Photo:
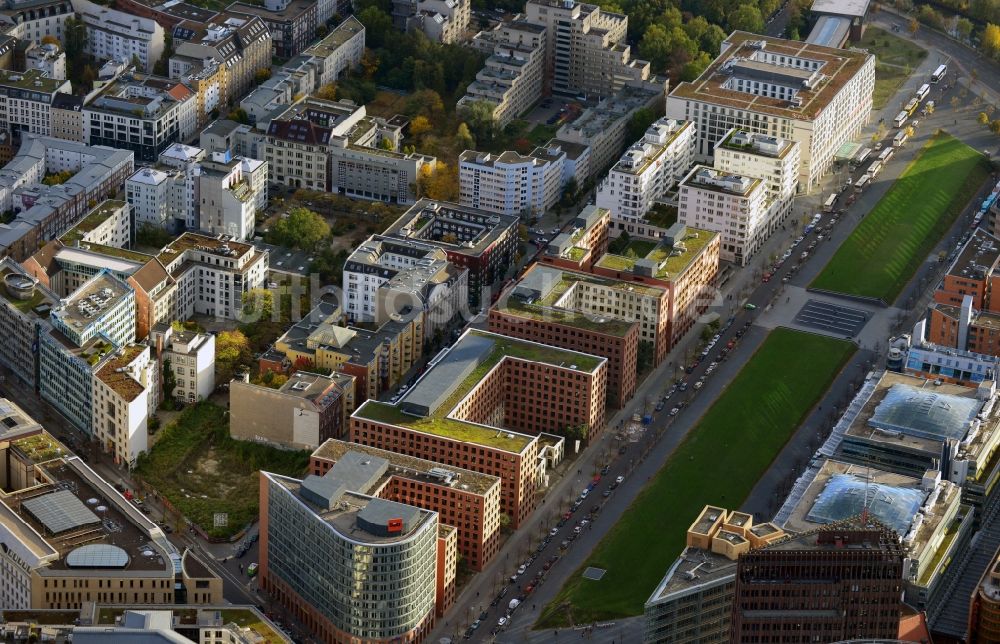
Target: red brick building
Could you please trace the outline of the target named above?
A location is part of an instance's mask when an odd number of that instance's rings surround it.
[[[606,253],[609,244],[610,210],[590,205],[583,210],[574,221],[570,231],[561,233],[552,239],[538,259],[542,263],[570,270],[590,271],[594,263]]]

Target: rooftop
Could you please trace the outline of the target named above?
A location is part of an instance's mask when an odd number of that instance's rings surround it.
[[[451,252],[474,256],[479,256],[509,231],[515,231],[519,221],[518,217],[489,212],[449,202],[443,202],[421,199],[412,206],[391,225],[387,228],[383,235],[417,240],[443,248]],[[448,232],[457,238],[454,243],[441,239]]]
[[[756,189],[762,186],[762,180],[758,178],[742,176],[728,173],[703,165],[696,165],[680,183],[680,186],[690,186],[702,190],[707,190],[744,197],[749,195]]]
[[[257,252],[252,245],[236,241],[223,236],[213,237],[191,232],[185,232],[162,249],[156,258],[166,267],[172,262],[187,251],[196,250],[225,257],[230,257],[236,259],[241,258],[248,254]]]
[[[701,588],[730,583],[734,583],[737,565],[737,561],[720,554],[694,547],[688,545],[671,566],[662,580],[647,602],[651,604],[670,600]]]
[[[983,280],[996,269],[997,264],[1000,259],[1000,240],[986,232],[983,228],[977,227],[956,259],[949,269],[947,274],[959,278]]]
[[[744,131],[734,127],[716,144],[716,148],[720,148],[776,158],[783,158],[794,145],[792,141],[758,133]]]
[[[337,49],[364,30],[364,27],[358,19],[351,15],[338,25],[324,38],[320,42],[305,49],[302,54],[319,56],[324,58],[335,53]]]
[[[683,231],[677,238],[675,244],[670,244],[669,240],[663,239],[643,258],[635,258],[607,253],[598,261],[597,266],[609,270],[634,273],[647,272],[652,277],[659,280],[670,281],[677,279],[713,240],[718,237],[718,233],[689,227],[682,227]]]
[[[130,345],[123,348],[105,363],[97,373],[97,377],[120,396],[125,402],[132,402],[147,388],[133,378],[128,368],[142,353],[149,348],[144,345]]]
[[[132,293],[132,289],[123,282],[107,272],[102,272],[90,279],[81,286],[69,297],[63,300],[59,306],[53,311],[53,316],[58,318],[61,323],[75,332],[80,331],[88,326],[105,312],[116,307],[123,300],[129,297]]]
[[[60,242],[67,246],[73,246],[75,242],[79,241],[88,233],[97,228],[115,214],[122,208],[127,206],[126,201],[108,200],[104,201],[92,210],[88,215],[62,236],[60,238]]]
[[[30,452],[34,450],[28,444],[33,443],[41,447],[37,440],[42,439],[46,449],[60,445],[43,430],[41,425],[32,418],[13,402],[6,398],[0,398],[0,443],[10,441],[24,446],[25,451]]]
[[[0,287],[0,295],[11,305],[23,314],[44,317],[59,303],[57,296],[45,287],[41,285],[16,262],[11,258],[4,258],[0,263],[0,279],[3,283]],[[26,294],[29,284],[33,287],[28,298],[22,299],[18,294]]]
[[[866,15],[868,11],[870,0],[814,0],[810,10],[817,14],[826,14],[856,17],[862,17]]]
[[[68,84],[68,81],[51,78],[38,69],[29,69],[23,72],[16,72],[9,70],[0,70],[0,87],[12,88],[34,92],[50,94],[58,91]]]

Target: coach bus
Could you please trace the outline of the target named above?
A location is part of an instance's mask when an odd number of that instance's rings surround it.
[[[946,75],[947,71],[947,65],[940,65],[931,76],[931,83],[938,83]]]

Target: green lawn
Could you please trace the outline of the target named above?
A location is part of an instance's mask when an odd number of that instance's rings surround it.
[[[686,530],[706,503],[737,509],[809,411],[815,405],[856,347],[848,342],[781,328],[774,330],[655,477],[599,545],[584,566],[577,570],[539,619],[539,627],[556,627],[640,615],[647,599],[684,546]],[[586,565],[607,569],[607,575],[599,582],[584,580],[581,573]]]
[[[228,413],[222,408],[207,402],[201,402],[186,409],[163,433],[150,452],[140,457],[136,474],[185,516],[211,535],[225,537],[236,533],[257,518],[259,489],[258,471],[263,470],[298,477],[304,473],[308,464],[309,452],[280,450],[261,444],[230,439]],[[228,526],[219,528],[212,527],[215,512],[228,512]]]
[[[644,258],[656,247],[657,243],[651,240],[633,238],[635,239],[630,240],[623,253],[622,254],[626,256],[630,256],[630,250],[636,258]]]
[[[981,154],[948,134],[942,133],[932,138],[884,196],[855,229],[810,287],[878,299],[891,304],[933,247],[941,238],[986,179],[989,172],[988,163]]]
[[[859,47],[866,49],[877,56],[876,77],[873,101],[875,110],[883,108],[898,90],[901,85],[926,56],[927,52],[912,42],[878,28],[869,27]]]

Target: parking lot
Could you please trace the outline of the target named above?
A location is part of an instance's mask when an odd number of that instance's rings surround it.
[[[797,324],[846,337],[853,337],[857,335],[868,320],[869,314],[865,311],[818,300],[810,299],[799,311],[794,319]]]

